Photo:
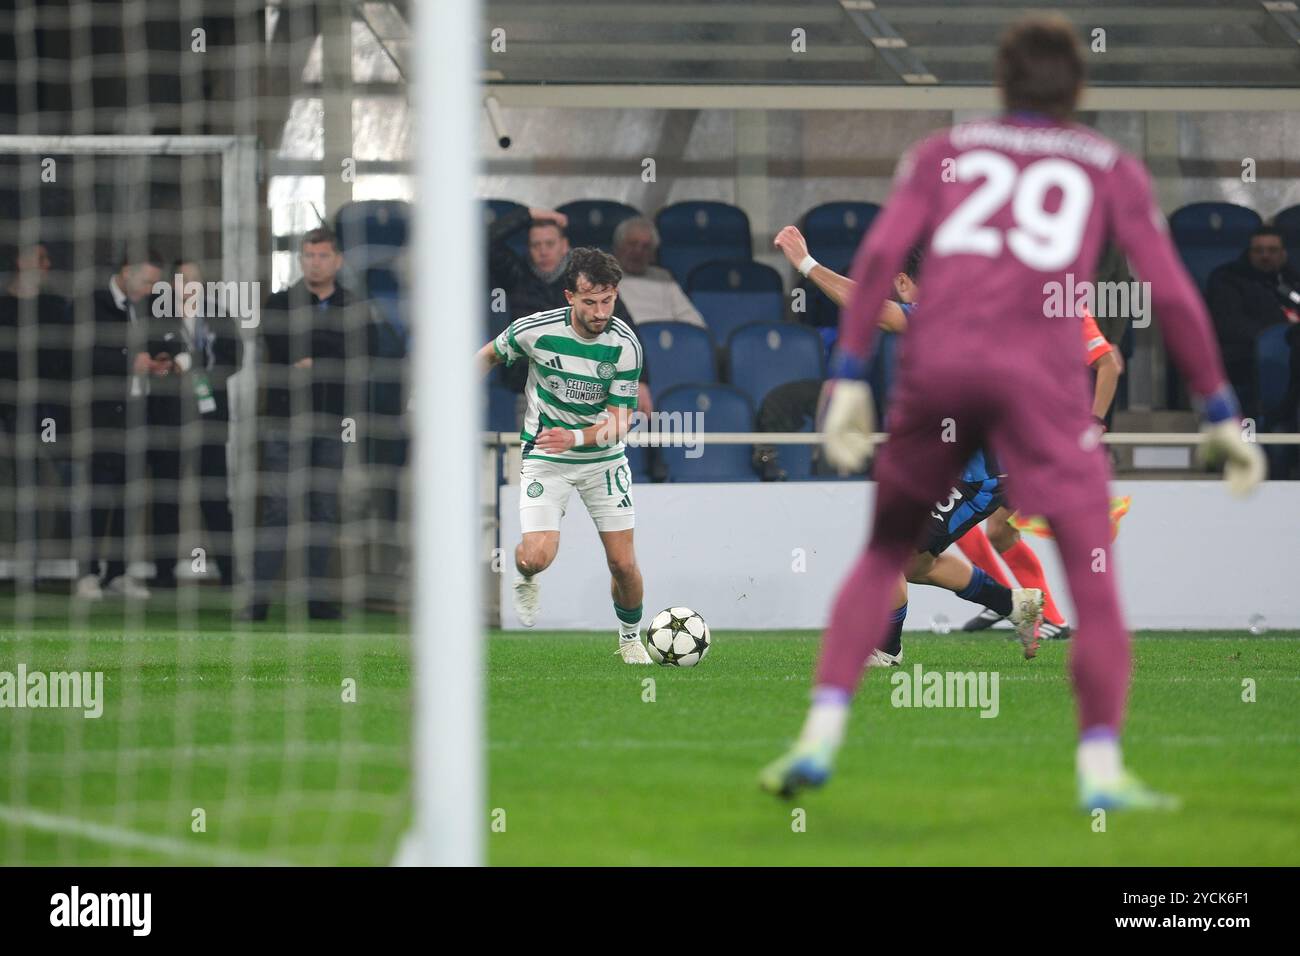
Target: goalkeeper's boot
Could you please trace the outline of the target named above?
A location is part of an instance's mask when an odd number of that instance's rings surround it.
[[[620,635],[619,644],[619,653],[626,664],[650,664],[654,663],[640,640],[639,635],[626,640]]]
[[[1158,792],[1148,787],[1128,772],[1123,772],[1119,778],[1109,783],[1102,784],[1081,774],[1078,781],[1079,805],[1084,812],[1090,812],[1096,809],[1113,810],[1152,810],[1173,811],[1179,809],[1181,801],[1175,796]]]
[[[901,647],[896,654],[891,654],[881,649],[875,649],[867,662],[867,667],[890,667],[902,665],[903,653]]]
[[[513,599],[514,609],[519,620],[525,627],[534,627],[539,607],[539,597],[540,587],[535,577],[527,577],[520,576],[515,579],[513,590]]]
[[[989,608],[985,607],[982,611],[963,625],[962,630],[967,632],[987,629],[992,627],[1005,617]]]
[[[1039,647],[1042,618],[1043,598],[1041,590],[1036,588],[1017,588],[1012,591],[1012,610],[1008,618],[1011,622],[1021,643],[1025,659],[1031,659],[1035,657]]]
[[[784,755],[764,768],[759,774],[759,785],[763,791],[789,799],[803,790],[821,787],[829,778],[833,769],[834,749],[829,743],[810,745],[797,745]]]

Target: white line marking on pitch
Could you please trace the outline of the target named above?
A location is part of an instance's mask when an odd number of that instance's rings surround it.
[[[109,825],[95,823],[71,817],[61,816],[34,809],[0,804],[0,821],[27,828],[55,834],[65,834],[117,847],[145,850],[169,857],[188,858],[201,862],[220,865],[263,866],[288,866],[292,864],[285,861],[259,857],[238,851],[197,846],[174,838],[158,836]]]

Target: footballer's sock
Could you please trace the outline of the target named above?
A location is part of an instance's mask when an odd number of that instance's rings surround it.
[[[1117,782],[1122,776],[1122,762],[1118,739],[1114,730],[1106,726],[1098,726],[1086,730],[1081,734],[1076,757],[1076,768],[1079,776],[1097,785],[1107,785]]]
[[[907,615],[908,605],[905,603],[892,612],[890,618],[890,628],[887,633],[885,641],[881,647],[882,651],[892,656],[897,656],[901,651],[901,637],[904,621]]]
[[[1111,541],[1105,484],[1094,492],[1089,507],[1047,516],[1055,535],[1076,612],[1076,638],[1071,648],[1069,667],[1078,703],[1080,729],[1107,727],[1117,734],[1122,725],[1131,669],[1131,648],[1119,605],[1116,583],[1118,575]]]
[[[643,605],[639,605],[633,609],[623,608],[614,602],[614,609],[619,621],[619,631],[620,641],[626,641],[639,640],[640,623],[643,615]]]
[[[851,696],[850,692],[838,687],[820,685],[814,688],[812,696],[813,701],[798,741],[799,748],[825,746],[837,750],[842,742]]]
[[[1043,594],[1044,608],[1044,619],[1054,624],[1064,624],[1064,619],[1054,602],[1047,584],[1041,563],[1034,552],[1024,540],[1020,539],[1002,555],[1008,566],[1022,587],[1041,589]]]
[[[977,525],[956,541],[959,548],[971,564],[982,569],[996,581],[1009,589],[1013,586],[1002,569],[995,550],[981,526]]]
[[[1004,616],[1010,616],[1012,609],[1012,595],[1010,589],[992,578],[977,566],[972,566],[972,575],[969,583],[962,589],[955,592],[957,596],[989,608],[995,612]]]

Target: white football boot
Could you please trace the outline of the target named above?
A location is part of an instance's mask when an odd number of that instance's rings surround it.
[[[881,649],[876,649],[869,658],[867,664],[868,667],[889,667],[902,665],[903,653],[901,647],[899,653],[896,655],[889,654]]]
[[[1040,629],[1042,621],[1043,595],[1041,590],[1036,588],[1018,588],[1012,590],[1012,612],[1007,618],[1013,625],[1022,645],[1025,660],[1035,658],[1040,642]]]
[[[638,637],[626,641],[620,635],[619,644],[619,653],[626,664],[653,664],[654,662],[648,653]]]
[[[534,626],[539,608],[540,601],[539,597],[540,587],[535,576],[531,578],[525,578],[521,576],[516,578],[513,588],[513,599],[514,609],[521,624],[530,628]]]
[[[98,576],[94,574],[86,574],[78,580],[75,591],[75,597],[81,600],[98,601],[102,600],[104,596]]]
[[[112,593],[132,600],[147,600],[152,596],[150,591],[142,584],[131,576],[124,574],[113,579],[108,585],[107,590]]]

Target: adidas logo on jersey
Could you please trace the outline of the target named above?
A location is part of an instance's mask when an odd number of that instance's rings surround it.
[[[545,367],[561,370],[564,370],[559,357],[557,354]]]
[[[625,495],[622,499],[617,506],[618,508],[631,507],[632,503],[629,495]]]

